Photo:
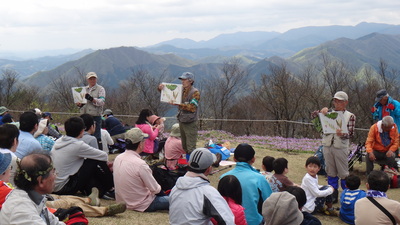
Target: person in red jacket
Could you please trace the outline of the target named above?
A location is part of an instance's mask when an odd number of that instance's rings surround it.
[[[395,155],[395,151],[399,148],[399,135],[398,130],[393,118],[390,116],[385,116],[382,120],[378,122],[371,126],[365,145],[366,145],[366,152],[368,153],[366,159],[366,169],[368,175],[373,169],[374,165],[374,161],[378,160],[383,161],[389,168],[396,167]]]
[[[217,188],[221,195],[227,202],[235,218],[235,224],[238,225],[247,225],[246,217],[245,216],[244,211],[244,207],[240,204],[242,204],[242,191],[240,183],[238,179],[233,175],[228,175],[226,176],[225,176],[219,181],[218,188]],[[213,220],[212,220],[213,224],[218,224]]]

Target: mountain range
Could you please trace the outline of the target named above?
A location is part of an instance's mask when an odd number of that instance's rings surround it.
[[[317,27],[313,26],[293,29],[283,33],[271,32],[241,32],[230,34],[223,34],[207,41],[196,42],[189,39],[175,39],[168,41],[162,42],[156,45],[147,47],[143,49],[149,52],[160,54],[165,53],[170,53],[195,60],[210,56],[217,55],[226,56],[230,57],[236,55],[243,55],[255,57],[261,59],[273,56],[277,56],[286,58],[291,56],[303,49],[316,46],[325,42],[334,40],[340,38],[345,38],[356,39],[374,32],[385,34],[400,34],[400,25],[395,25],[363,22],[355,26],[325,26]]]
[[[378,67],[380,58],[384,60],[391,68],[399,70],[398,59],[400,55],[400,26],[396,25],[369,23],[361,23],[355,26],[306,27],[290,30],[284,33],[270,32],[241,32],[233,34],[224,34],[207,41],[196,42],[188,39],[175,39],[144,48],[128,47],[120,47],[98,50],[86,50],[69,56],[40,58],[27,61],[0,60],[0,68],[14,69],[20,74],[23,82],[43,87],[49,84],[53,80],[61,76],[69,77],[78,75],[78,71],[85,72],[94,71],[99,75],[101,83],[109,87],[117,87],[120,82],[127,79],[135,70],[145,69],[155,76],[165,72],[173,77],[187,70],[194,72],[199,80],[205,79],[212,74],[220,74],[221,62],[233,56],[242,58],[243,65],[249,72],[251,78],[255,79],[263,73],[267,73],[269,63],[279,65],[286,62],[291,72],[296,72],[309,62],[320,63],[321,51],[336,59],[340,59],[351,67],[359,68],[368,64],[374,68]]]

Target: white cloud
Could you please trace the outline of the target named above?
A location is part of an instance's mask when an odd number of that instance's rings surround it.
[[[374,1],[370,0],[328,0],[324,1],[310,0],[270,0],[266,1],[254,0],[205,0],[201,1],[187,0],[82,0],[14,0],[2,2],[0,26],[0,51],[9,50],[55,49],[70,48],[105,48],[121,46],[144,46],[175,38],[189,38],[197,41],[210,39],[221,33],[230,33],[240,31],[252,31],[256,30],[285,32],[290,29],[306,26],[344,25],[355,25],[363,21],[380,23],[397,24],[400,19],[400,2],[389,0]]]

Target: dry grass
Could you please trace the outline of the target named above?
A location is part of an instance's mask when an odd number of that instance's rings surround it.
[[[168,219],[168,212],[166,211],[151,213],[142,213],[131,211],[127,211],[124,213],[111,217],[89,218],[90,224],[103,225],[138,225],[161,224],[169,224]],[[302,179],[306,172],[304,164],[307,158],[313,154],[309,153],[303,153],[293,154],[265,149],[261,146],[254,146],[256,150],[256,161],[253,166],[261,170],[261,161],[264,156],[269,155],[275,157],[285,157],[289,162],[289,171],[288,176],[294,183],[300,184]],[[356,163],[353,173],[361,177],[362,181],[361,189],[366,190],[365,183],[366,179],[365,174],[365,163],[360,164]],[[338,218],[330,217],[322,215],[316,215],[321,220],[322,224],[336,225],[337,224],[346,224]],[[400,189],[390,189],[388,193],[389,198],[399,201],[400,199]],[[229,170],[224,170],[209,177],[212,186],[217,187],[219,176]],[[327,184],[325,177],[319,175],[319,184]],[[112,201],[102,200],[102,205],[115,203]],[[204,143],[198,143],[199,146],[204,146]],[[110,158],[115,158],[115,155],[110,155]],[[340,207],[340,205],[336,203],[335,207]],[[232,143],[232,146],[236,146],[237,143]]]

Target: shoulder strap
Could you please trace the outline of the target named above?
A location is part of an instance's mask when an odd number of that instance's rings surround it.
[[[395,219],[390,212],[389,212],[380,204],[372,197],[367,197],[373,204],[379,208],[382,212],[388,216],[394,225],[396,225],[396,223]]]

